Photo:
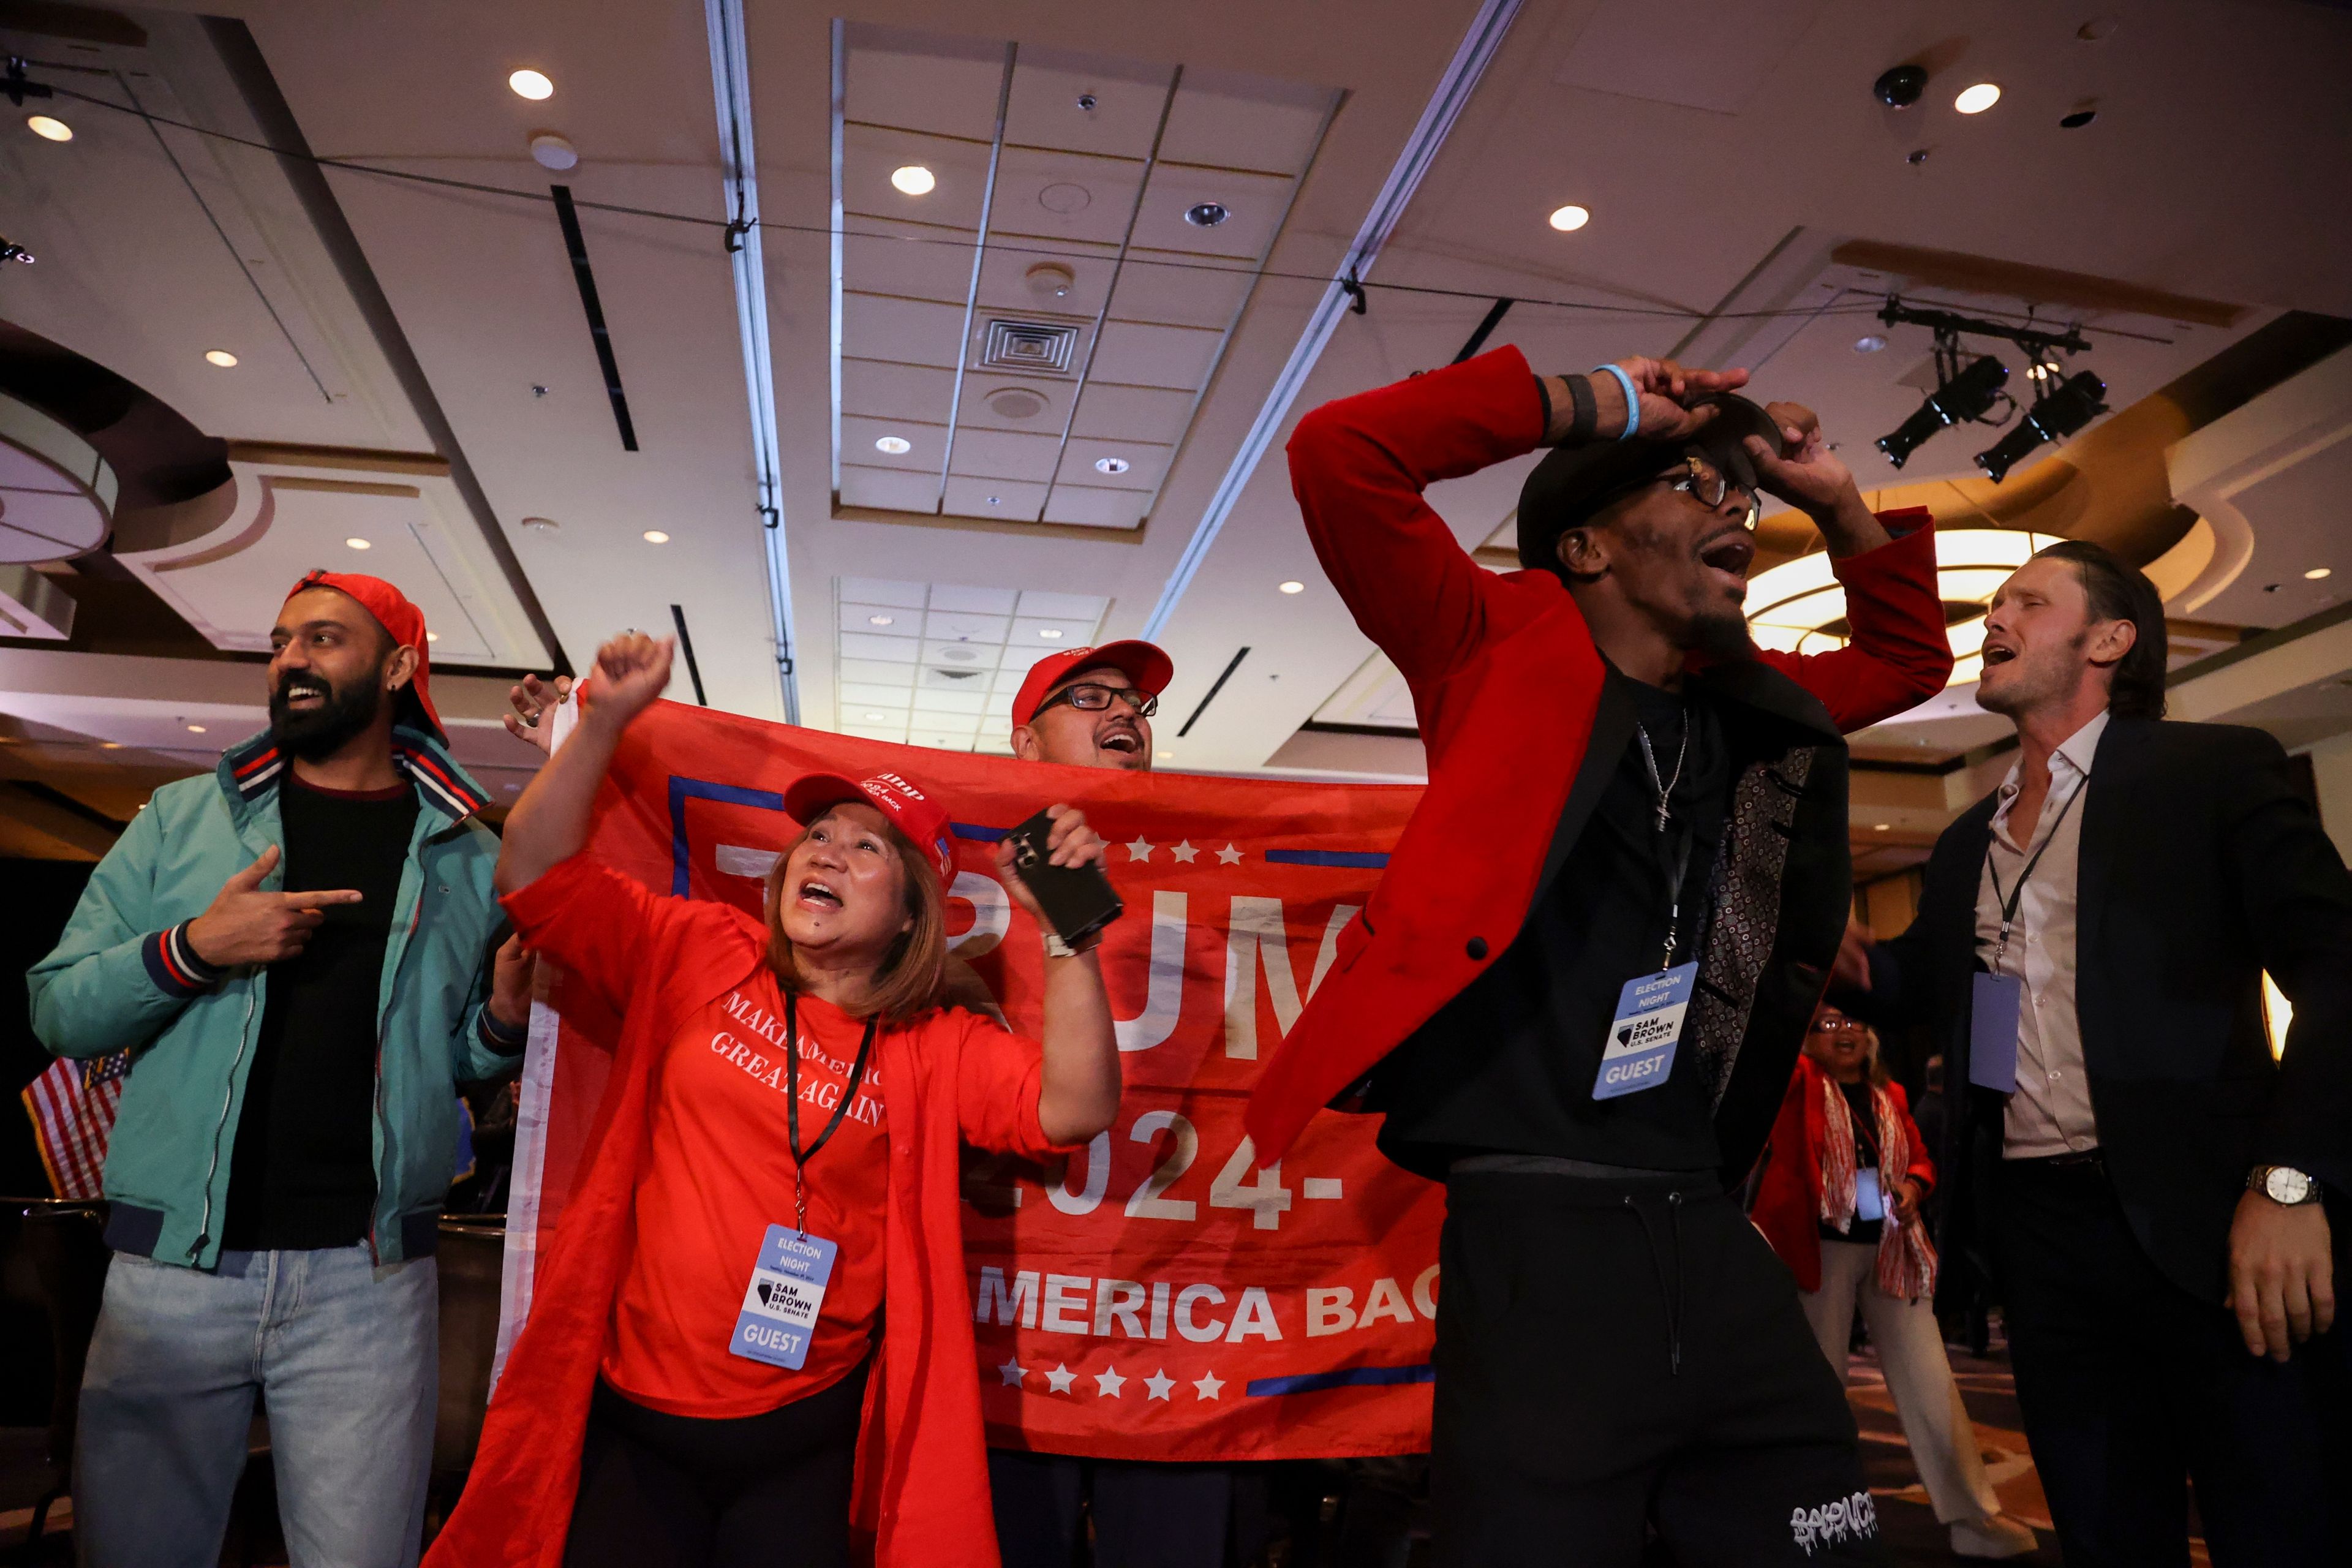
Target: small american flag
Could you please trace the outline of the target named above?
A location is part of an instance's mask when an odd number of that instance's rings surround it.
[[[108,1144],[130,1063],[130,1052],[126,1050],[87,1060],[58,1059],[22,1091],[21,1099],[33,1122],[37,1142],[57,1196],[68,1199],[93,1199],[101,1195],[101,1177]]]

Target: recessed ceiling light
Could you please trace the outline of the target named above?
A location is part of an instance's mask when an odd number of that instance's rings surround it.
[[[898,167],[890,176],[890,183],[903,194],[919,196],[929,193],[935,187],[936,180],[931,171],[923,165],[910,164]]]
[[[1959,113],[1970,115],[1979,113],[1994,106],[2001,96],[2001,89],[1996,83],[1981,82],[1967,88],[1958,94],[1955,101],[1955,107]]]
[[[1173,754],[1172,751],[1161,750],[1156,753],[1158,760],[1169,760],[1172,758]]]
[[[348,548],[356,551],[365,551],[372,548],[372,542],[363,537],[353,536],[346,538],[344,542]]]
[[[864,714],[865,722],[882,722],[887,721],[887,715],[880,711],[868,711]]]
[[[1184,215],[1185,221],[1194,226],[1212,227],[1223,224],[1230,216],[1229,209],[1220,203],[1212,201],[1200,203],[1187,209]]]
[[[219,368],[234,368],[239,362],[236,355],[224,350],[215,349],[205,353],[203,356],[208,363]]]
[[[508,79],[508,86],[518,95],[530,100],[542,100],[551,97],[554,89],[551,78],[535,69],[525,68],[513,71]]]
[[[1858,353],[1873,353],[1882,351],[1886,345],[1886,340],[1884,336],[1876,334],[1865,334],[1856,340],[1853,345],[1853,351]]]
[[[551,534],[560,531],[560,524],[553,519],[534,516],[520,519],[520,526],[540,534]]]
[[[1874,830],[1883,832],[1891,830],[1891,823],[1881,822],[1874,825]]]
[[[428,630],[426,634],[426,639],[428,643],[437,643],[439,639],[438,634]]]
[[[1278,584],[1278,591],[1286,595],[1296,595],[1303,592],[1305,584],[1301,580],[1288,580]]]
[[[1579,205],[1570,204],[1560,206],[1550,213],[1548,219],[1549,226],[1558,231],[1570,232],[1580,229],[1588,224],[1591,216],[1588,208]]]
[[[647,530],[640,536],[648,543],[662,544],[669,542],[670,536],[667,532],[658,530]]]
[[[123,743],[108,741],[100,742],[100,749],[121,749]]]
[[[887,435],[877,438],[874,443],[876,449],[888,455],[902,455],[911,450],[911,442],[905,437],[894,435]]]
[[[1060,628],[1040,628],[1038,635],[1042,640],[1057,641],[1063,638],[1064,633]]]
[[[36,135],[58,143],[72,141],[74,133],[70,127],[61,121],[50,116],[37,114],[28,118],[26,123]]]
[[[2332,574],[2332,568],[2322,566],[2306,571],[2304,574],[2305,579],[2315,581],[2326,579]]]
[[[894,617],[889,616],[877,614],[868,616],[869,624],[877,626],[887,626],[894,624]]]
[[[986,498],[986,504],[992,507],[1002,505],[1002,497],[992,495]]]
[[[189,723],[184,726],[188,732],[201,734],[207,732],[205,725],[194,723]]]
[[[532,136],[529,143],[531,155],[537,163],[552,172],[565,172],[573,169],[580,162],[580,155],[575,146],[563,137],[550,132]]]
[[[1129,471],[1131,466],[1129,460],[1117,457],[1105,457],[1096,460],[1094,466],[1098,471],[1107,475],[1116,475]]]

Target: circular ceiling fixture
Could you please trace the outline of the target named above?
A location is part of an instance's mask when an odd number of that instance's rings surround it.
[[[74,132],[65,122],[51,116],[38,114],[28,117],[26,126],[37,136],[55,142],[67,142],[74,139]]]
[[[537,69],[522,68],[512,72],[508,79],[508,86],[519,96],[530,100],[544,100],[552,95],[554,89],[551,78]]]
[[[868,710],[864,715],[865,721],[871,722],[882,722],[887,721],[887,715],[883,712],[876,710]]]
[[[1983,613],[1995,591],[2037,551],[2060,542],[2057,535],[1980,527],[1937,531],[1935,539],[1938,595],[1947,607],[1948,641],[1957,660],[1949,686],[1976,682],[1982,671]],[[1846,598],[1824,552],[1814,552],[1758,574],[1748,584],[1747,618],[1752,638],[1760,648],[1811,654],[1831,651],[1848,642]]]
[[[1086,187],[1073,183],[1062,182],[1046,185],[1038,193],[1038,204],[1045,210],[1057,216],[1072,216],[1087,208],[1091,204],[1091,195]]]
[[[438,633],[428,630],[426,634],[426,639],[428,643],[436,643],[441,639]]]
[[[2323,580],[2332,575],[2332,568],[2323,566],[2305,571],[2303,575],[2306,580],[2315,581]]]
[[[868,616],[868,624],[877,626],[887,626],[895,624],[895,617],[882,614],[876,614]]]
[[[1076,279],[1074,269],[1059,262],[1040,262],[1029,268],[1024,274],[1024,281],[1032,292],[1045,298],[1062,299],[1068,297],[1075,285]]]
[[[890,184],[903,194],[919,196],[929,193],[936,186],[936,179],[929,168],[918,164],[908,164],[898,168],[890,174]]]
[[[911,442],[903,437],[893,435],[886,435],[877,438],[874,444],[876,449],[887,455],[904,455],[911,450]]]
[[[2061,117],[2059,123],[2062,128],[2072,130],[2088,126],[2097,118],[2098,110],[2095,106],[2084,105]]]
[[[667,532],[658,530],[647,530],[641,536],[646,542],[658,545],[668,542],[671,537]]]
[[[218,368],[234,368],[240,363],[235,354],[226,351],[215,349],[205,353],[203,356],[207,363]]]
[[[542,133],[531,137],[529,149],[535,163],[552,172],[564,172],[573,169],[580,162],[580,155],[575,146],[563,137],[551,133]]]
[[[1042,640],[1055,641],[1061,640],[1065,634],[1060,628],[1046,627],[1040,628],[1037,635]]]
[[[534,516],[522,518],[519,525],[538,534],[551,535],[560,531],[560,525],[554,519]]]
[[[2001,89],[1996,83],[1981,82],[1964,89],[1955,100],[1955,108],[1960,114],[1972,115],[1983,112],[1995,105],[2001,96]]]
[[[29,405],[0,394],[0,563],[17,563],[49,561],[83,554],[107,540],[120,489],[119,478],[93,447],[57,418]]]
[[[1549,226],[1559,232],[1571,232],[1580,229],[1588,224],[1591,216],[1589,210],[1581,205],[1570,204],[1560,206],[1550,213],[1548,219]]]
[[[948,660],[962,663],[969,663],[976,661],[978,655],[968,647],[958,647],[942,648],[940,657]]]
[[[1304,591],[1304,582],[1297,580],[1286,580],[1277,584],[1279,593],[1286,595],[1297,595]]]
[[[207,732],[207,727],[202,724],[194,723],[187,723],[184,727],[189,733],[202,734]]]
[[[1915,62],[1893,67],[1877,77],[1873,87],[1874,97],[1890,108],[1904,109],[1916,103],[1923,94],[1928,80],[1928,72]]]
[[[1194,226],[1212,227],[1223,224],[1230,216],[1229,209],[1221,203],[1211,201],[1197,204],[1185,210],[1184,220]]]
[[[372,548],[372,542],[359,535],[345,538],[344,543],[350,550],[364,552]]]
[[[1853,346],[1856,353],[1873,353],[1882,351],[1886,345],[1886,340],[1883,335],[1874,334],[1864,334],[1856,340]]]
[[[1129,471],[1131,467],[1129,460],[1117,457],[1105,457],[1096,460],[1094,466],[1097,471],[1107,475],[1117,475]]]
[[[1048,401],[1037,392],[1024,387],[1006,387],[998,389],[987,395],[986,403],[992,413],[1002,418],[1018,420],[1031,419],[1045,412]]]

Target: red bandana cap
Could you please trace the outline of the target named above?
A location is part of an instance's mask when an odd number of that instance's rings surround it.
[[[427,630],[423,612],[392,584],[373,576],[313,569],[289,592],[288,599],[314,588],[330,588],[348,595],[368,611],[397,645],[414,649],[417,662],[411,683],[395,698],[395,720],[413,722],[421,716],[424,727],[445,746],[448,741],[429,695],[429,657]],[[414,710],[404,710],[413,696]]]
[[[1033,664],[1017,694],[1012,713],[1015,727],[1029,724],[1047,694],[1076,675],[1098,668],[1116,668],[1126,674],[1139,690],[1153,697],[1161,693],[1172,679],[1172,660],[1157,646],[1139,640],[1122,640],[1098,646],[1057,651]]]
[[[883,773],[860,782],[841,775],[825,773],[804,775],[785,791],[782,804],[788,816],[806,827],[835,805],[856,801],[873,805],[920,849],[932,865],[944,889],[956,878],[949,816],[943,804],[898,773]]]

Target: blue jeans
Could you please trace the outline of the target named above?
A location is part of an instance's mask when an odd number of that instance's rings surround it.
[[[405,1568],[417,1563],[434,1432],[437,1376],[437,1272],[430,1256],[378,1268],[365,1245],[326,1250],[227,1253],[211,1273],[119,1253],[113,1258],[81,1391],[74,1530],[83,1568],[210,1568],[216,1564],[246,1449],[257,1391],[266,1399],[282,1526],[293,1568]]]

